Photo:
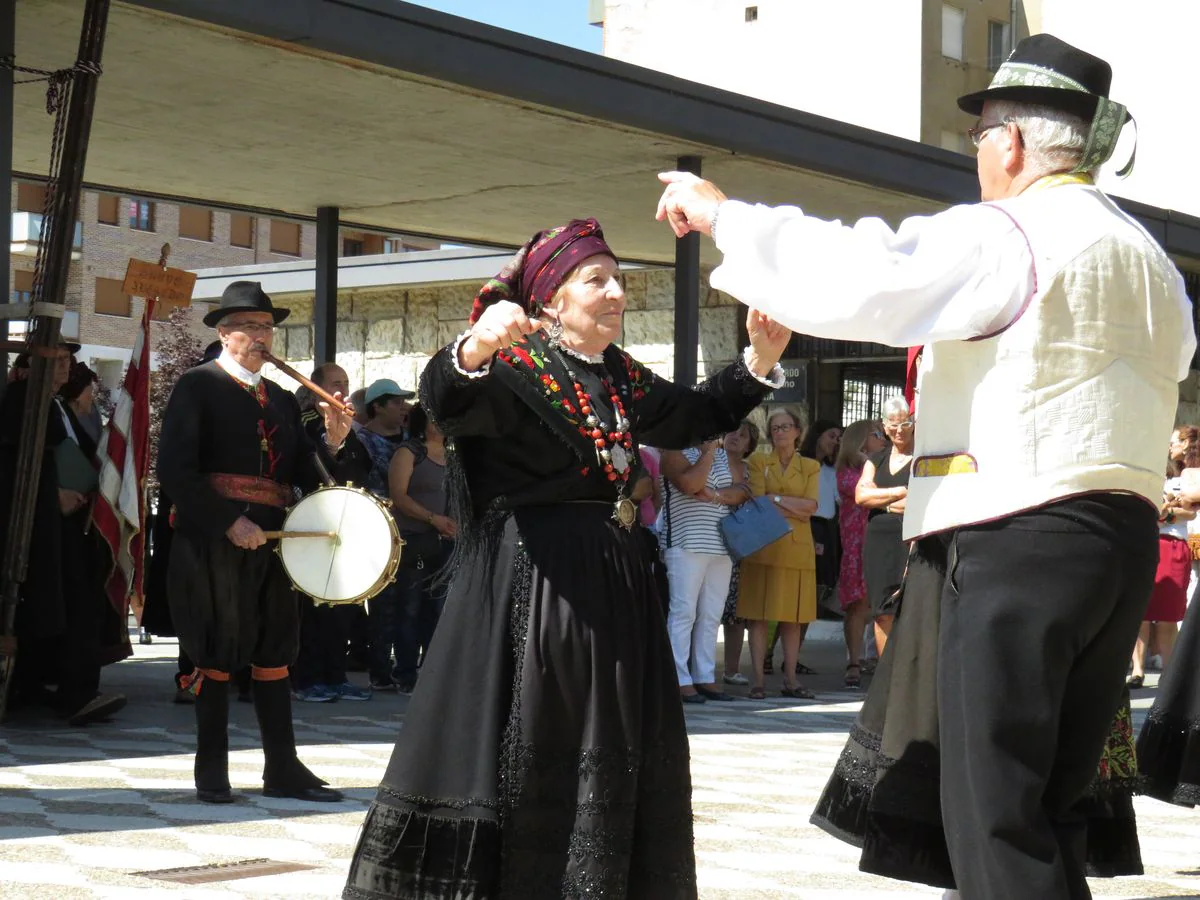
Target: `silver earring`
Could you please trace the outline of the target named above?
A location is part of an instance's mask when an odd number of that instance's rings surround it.
[[[548,341],[551,346],[559,346],[564,330],[561,321],[557,319],[553,319],[547,329]]]

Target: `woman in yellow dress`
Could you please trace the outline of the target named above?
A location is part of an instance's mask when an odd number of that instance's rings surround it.
[[[817,598],[815,551],[809,520],[819,505],[820,464],[796,452],[804,433],[800,417],[790,410],[781,409],[772,414],[768,422],[772,453],[754,455],[749,461],[749,482],[755,496],[769,496],[791,525],[791,533],[741,561],[741,584],[737,615],[750,621],[750,643],[755,683],[750,692],[749,699],[765,699],[763,672],[769,622],[778,621],[784,650],[782,696],[813,699],[812,692],[794,682],[802,625],[816,620]]]

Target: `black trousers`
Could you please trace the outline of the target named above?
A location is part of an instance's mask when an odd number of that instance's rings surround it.
[[[951,540],[939,638],[938,701],[942,775],[941,802],[952,867],[964,900],[1080,900],[1091,896],[1084,876],[1086,824],[1074,808],[1093,777],[1121,694],[1126,667],[1151,590],[1157,564],[1156,512],[1145,500],[1114,494],[1096,494],[1065,501],[991,523],[959,529]]]
[[[168,593],[171,611],[181,649],[196,667],[232,673],[248,665],[270,668],[292,665],[296,657],[299,639],[299,613],[295,594],[277,555],[269,547],[242,551],[226,539],[205,540],[180,531],[174,537],[168,564]]]
[[[293,685],[298,689],[307,689],[319,684],[337,686],[346,682],[347,656],[353,621],[359,607],[351,605],[336,605],[318,604],[302,593],[299,598],[301,624],[299,653],[292,669]]]

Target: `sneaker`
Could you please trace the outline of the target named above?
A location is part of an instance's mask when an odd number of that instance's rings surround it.
[[[379,692],[395,692],[397,688],[396,684],[389,676],[381,681],[373,678],[369,679],[369,684],[372,691]]]
[[[328,689],[337,695],[340,699],[350,701],[366,701],[371,699],[372,695],[371,689],[359,687],[347,681],[341,684],[329,687]]]
[[[297,690],[293,692],[293,696],[296,700],[304,702],[335,702],[339,699],[339,695],[336,691],[332,691],[327,687],[323,685],[315,685],[309,688]]]
[[[731,674],[727,674],[723,676],[723,682],[731,685],[746,686],[750,684],[750,680],[739,672]]]

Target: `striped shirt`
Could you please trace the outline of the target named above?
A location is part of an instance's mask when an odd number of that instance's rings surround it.
[[[680,492],[670,480],[664,477],[665,486],[664,503],[660,523],[660,534],[666,536],[667,547],[679,547],[696,553],[726,555],[728,551],[719,528],[720,522],[732,509],[722,504],[703,501]],[[706,486],[714,490],[731,486],[733,482],[727,456],[723,448],[718,448],[714,453]],[[695,464],[701,454],[699,447],[682,451],[690,464]]]

